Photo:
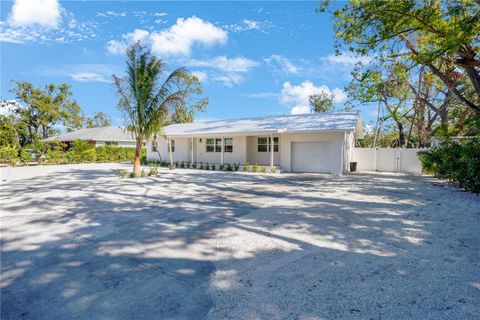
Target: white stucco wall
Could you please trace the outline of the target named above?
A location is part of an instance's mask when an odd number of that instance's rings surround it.
[[[293,142],[328,142],[330,150],[327,160],[332,174],[341,174],[348,170],[348,164],[353,157],[354,138],[352,134],[338,133],[298,133],[292,134],[279,134],[279,152],[274,152],[274,164],[286,172],[291,171],[291,146]],[[257,136],[234,136],[233,139],[233,153],[224,152],[224,163],[255,163],[268,165],[270,157],[269,152],[258,152],[257,147]],[[221,152],[216,153],[206,152],[206,139],[210,137],[194,138],[193,161],[197,162],[220,163],[221,157]],[[175,138],[175,151],[172,155],[173,161],[191,161],[191,138]],[[159,138],[158,143],[163,159],[168,161],[169,157],[167,145],[165,138]],[[147,143],[147,159],[154,161],[159,161],[157,152],[152,152],[152,142]],[[311,158],[312,163],[319,160]],[[304,155],[309,158],[309,153]]]
[[[268,136],[247,136],[247,149],[246,158],[248,163],[253,164],[255,163],[263,165],[270,165],[270,152],[258,152],[258,137],[270,137]],[[280,162],[281,158],[280,156],[281,152],[281,139],[279,135],[275,135],[279,138],[278,152],[274,152],[274,166],[280,166]]]
[[[133,147],[133,149],[136,145],[136,142],[134,141],[118,141],[118,145],[115,146],[122,147]],[[106,141],[102,141],[98,140],[94,143],[96,143],[96,146],[104,146],[106,145]]]
[[[362,171],[398,172],[417,174],[421,174],[422,170],[421,164],[417,153],[426,149],[411,148],[413,149],[383,148],[358,148],[354,148],[353,161],[357,161],[357,170]]]

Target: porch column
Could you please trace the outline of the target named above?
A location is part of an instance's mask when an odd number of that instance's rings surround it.
[[[222,137],[221,140],[221,163],[223,166],[224,162],[224,137]]]
[[[194,160],[194,139],[192,136],[191,141],[191,161],[193,164]]]
[[[171,139],[169,136],[168,139],[169,151],[170,165],[173,166],[172,150],[172,146]]]
[[[271,138],[270,151],[270,167],[273,167],[274,165],[274,139],[273,134],[271,134]]]

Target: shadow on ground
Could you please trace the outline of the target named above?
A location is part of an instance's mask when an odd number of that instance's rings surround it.
[[[1,189],[2,250],[1,319],[226,319],[326,319],[339,318],[378,319],[391,318],[472,319],[480,316],[479,198],[475,196],[432,184],[428,178],[403,176],[361,174],[339,177],[306,174],[269,176],[184,170],[161,171],[158,177],[135,179],[118,179],[109,170],[91,170],[54,173],[28,180],[7,181]]]

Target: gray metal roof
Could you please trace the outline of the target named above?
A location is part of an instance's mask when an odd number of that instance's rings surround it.
[[[167,136],[192,136],[230,134],[250,134],[273,133],[315,132],[354,132],[357,138],[363,137],[362,119],[359,112],[334,112],[330,113],[324,113],[293,115],[274,116],[225,120],[203,121],[181,124],[173,124],[168,126],[163,129],[163,133]]]
[[[106,127],[88,128],[70,132],[60,135],[49,137],[43,141],[52,141],[56,140],[63,141],[72,141],[76,140],[95,141],[135,141],[133,133],[126,131],[124,128],[115,126],[108,126]]]

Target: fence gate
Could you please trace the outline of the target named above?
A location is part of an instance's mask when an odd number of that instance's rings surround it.
[[[415,174],[421,174],[422,170],[420,162],[417,153],[427,149],[419,148],[404,149],[398,148],[354,148],[353,153],[353,160],[351,161],[357,162],[357,170],[362,171],[397,172],[401,172]]]

